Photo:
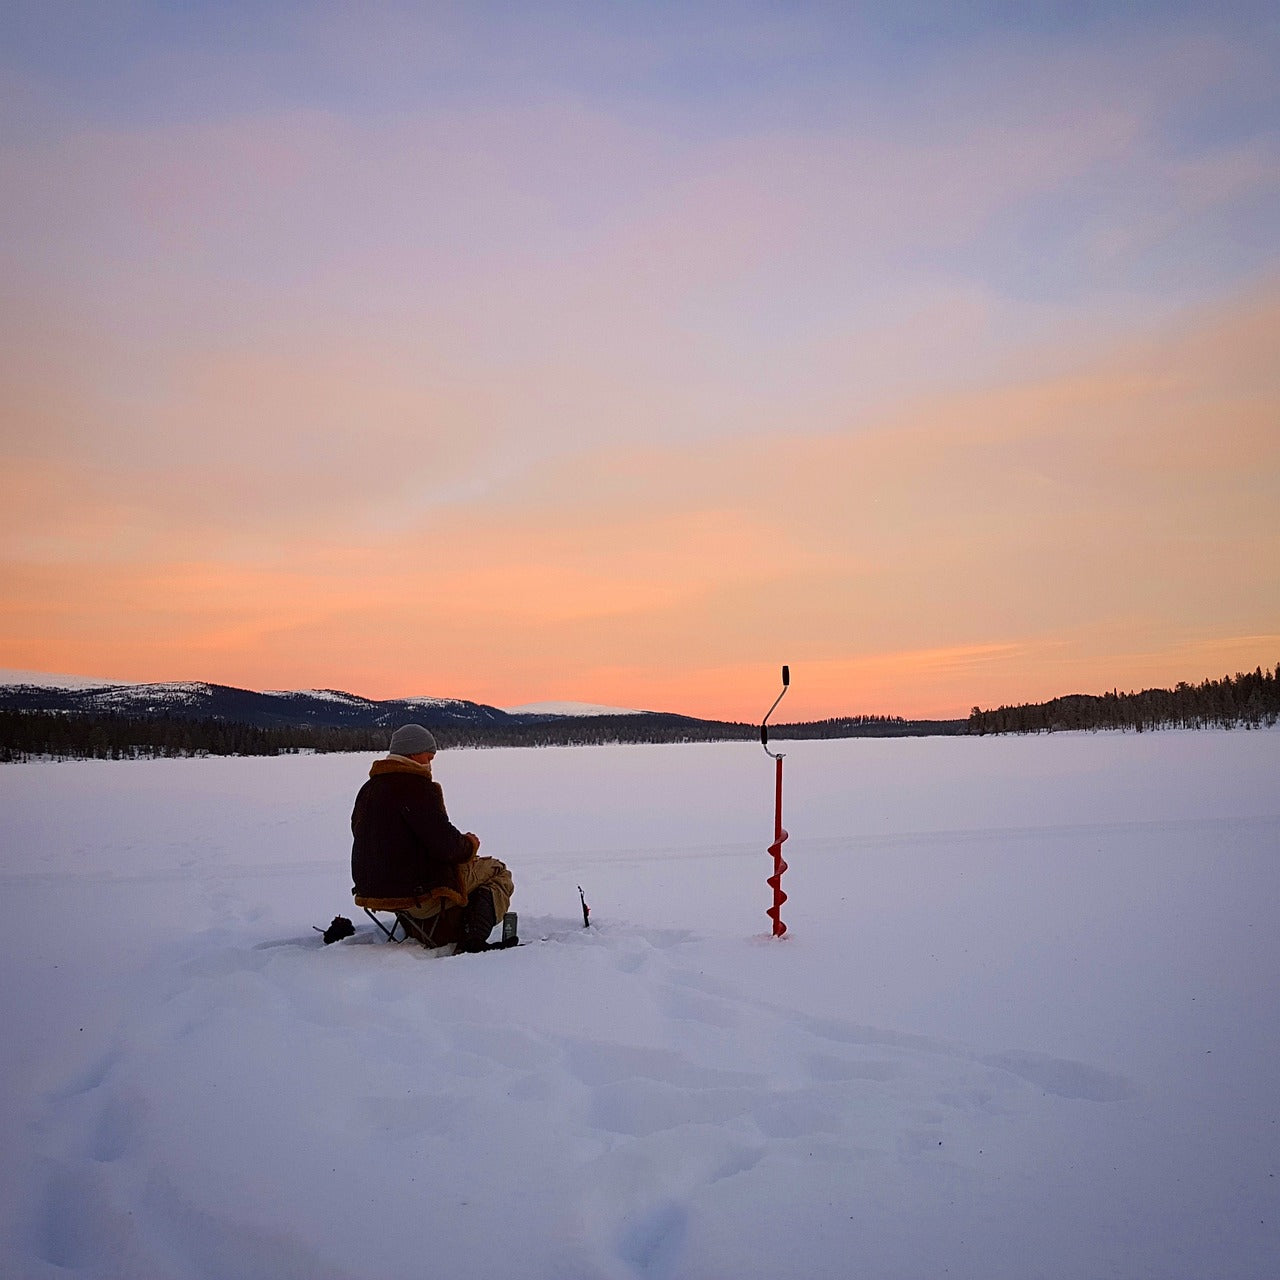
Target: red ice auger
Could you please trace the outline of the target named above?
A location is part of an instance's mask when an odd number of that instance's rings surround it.
[[[789,837],[782,825],[783,777],[783,765],[784,753],[775,753],[769,750],[767,721],[789,688],[789,667],[785,664],[782,668],[782,689],[762,721],[760,731],[761,743],[766,753],[776,761],[774,841],[768,849],[774,860],[774,872],[766,881],[773,891],[773,903],[766,913],[773,921],[772,935],[779,938],[785,933],[787,927],[780,917],[781,906],[788,899],[781,887],[781,877],[788,867],[781,854],[782,845]]]

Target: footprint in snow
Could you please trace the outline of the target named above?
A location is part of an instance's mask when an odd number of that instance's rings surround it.
[[[1122,1101],[1135,1096],[1135,1087],[1126,1077],[1088,1064],[1025,1051],[1007,1051],[981,1058],[984,1064],[1009,1072],[1060,1097],[1104,1103]]]

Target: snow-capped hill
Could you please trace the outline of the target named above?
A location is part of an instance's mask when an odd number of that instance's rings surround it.
[[[194,704],[206,699],[217,689],[221,687],[203,682],[180,681],[145,684],[114,684],[86,689],[87,699],[102,710],[116,705],[133,709],[141,705],[162,709],[175,704]]]
[[[565,701],[543,701],[507,710],[462,699],[420,695],[379,701],[335,689],[256,691],[204,681],[128,683],[12,671],[9,682],[0,681],[0,710],[151,718],[171,717],[245,724],[263,728],[296,727],[391,730],[405,722],[418,722],[430,729],[510,731],[526,735],[542,726],[555,726],[558,733],[579,720],[603,723],[610,717],[626,717],[631,728],[648,723],[696,723],[688,718],[602,705]]]
[[[168,716],[242,723],[261,727],[308,726],[319,728],[390,728],[415,719],[432,728],[504,725],[514,719],[496,708],[464,700],[421,696],[402,699],[374,700],[335,689],[260,692],[207,682],[187,681],[134,684],[14,671],[9,681],[0,683],[0,710],[94,714],[147,717]]]
[[[203,681],[132,683],[107,679],[17,670],[0,671],[0,709],[148,715],[180,714],[261,724],[303,724],[356,727],[394,726],[418,718],[430,726],[473,723],[490,725],[535,720],[613,716],[642,716],[648,713],[633,709],[570,701],[544,701],[503,709],[462,699],[419,695],[378,701],[333,688],[255,691]]]
[[[639,710],[595,704],[567,701],[545,701],[504,708],[507,713],[514,716],[534,715],[545,716],[585,717],[631,715],[642,715],[647,713]]]
[[[0,710],[49,711],[131,715],[193,714],[206,705],[219,700],[221,692],[231,692],[224,687],[201,682],[180,681],[138,684],[50,676],[42,683],[23,681],[0,684]]]
[[[369,700],[343,691],[325,688],[325,689],[285,690],[263,690],[264,696],[278,698],[305,698],[326,701],[330,701],[353,706],[369,706]]]

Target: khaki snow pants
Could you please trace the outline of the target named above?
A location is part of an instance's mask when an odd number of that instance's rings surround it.
[[[459,865],[457,869],[460,889],[469,897],[478,888],[487,887],[491,890],[495,906],[496,919],[500,922],[509,909],[511,897],[514,892],[513,878],[508,868],[498,859],[486,856],[473,858]],[[436,898],[417,908],[408,909],[403,913],[418,919],[429,919],[440,913],[448,904]]]

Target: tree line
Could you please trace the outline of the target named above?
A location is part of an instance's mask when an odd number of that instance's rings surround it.
[[[225,720],[119,714],[74,714],[46,711],[0,711],[0,763],[40,758],[79,759],[123,759],[199,755],[234,756],[244,755],[263,756],[303,752],[344,752],[386,748],[387,736],[384,730],[352,728],[261,727]]]
[[[0,763],[36,759],[130,759],[163,756],[266,756],[303,752],[386,752],[389,741],[389,727],[257,726],[228,719],[98,712],[32,711],[0,711]],[[429,727],[441,748],[522,747],[685,743],[758,739],[759,726],[746,723],[703,720],[651,712],[637,715],[598,716],[503,724],[450,724]],[[914,722],[891,716],[859,716],[770,726],[771,738],[786,739],[903,735],[913,733],[964,732],[965,722]]]
[[[1065,730],[1119,729],[1140,732],[1164,728],[1253,728],[1275,725],[1280,717],[1280,664],[1272,671],[1259,667],[1253,672],[1204,681],[1196,686],[1182,681],[1172,689],[1150,689],[1122,694],[1115,690],[1102,695],[1072,695],[1037,704],[1005,705],[990,711],[974,706],[967,721],[969,734],[1026,733]]]
[[[441,746],[517,746],[663,744],[722,741],[758,741],[761,727],[754,723],[701,720],[658,713],[613,716],[605,715],[506,726],[444,727],[431,729]],[[904,736],[913,734],[964,733],[966,721],[909,721],[897,716],[869,715],[770,725],[770,739],[789,740],[860,737]]]
[[[770,737],[789,740],[833,739],[855,737],[890,737],[955,735],[967,732],[967,722],[963,720],[908,720],[900,716],[886,715],[861,715],[846,717],[835,717],[812,722],[785,724],[770,728]],[[751,737],[758,734],[758,727],[752,726],[750,730]]]

